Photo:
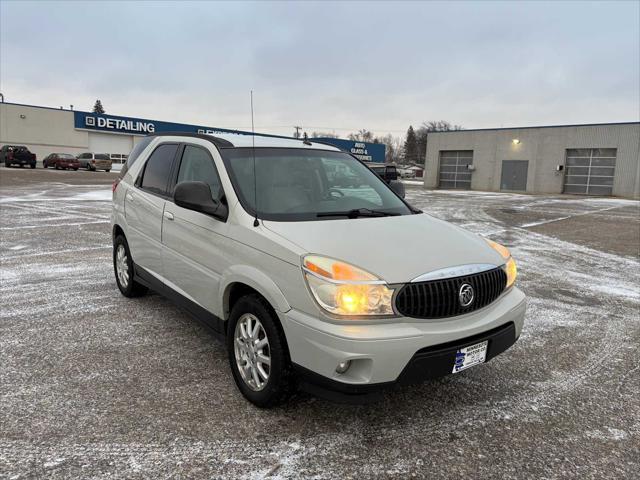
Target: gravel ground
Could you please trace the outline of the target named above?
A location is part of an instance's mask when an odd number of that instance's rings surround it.
[[[497,359],[462,373],[387,393],[379,404],[355,406],[337,405],[301,393],[285,406],[265,412],[248,404],[234,387],[223,346],[182,311],[157,294],[130,301],[119,294],[112,275],[109,222],[111,173],[36,171],[0,168],[0,287],[2,292],[0,324],[0,478],[381,478],[636,478],[640,468],[640,204],[630,200],[463,192],[430,192],[408,185],[408,199],[420,209],[507,244],[520,264],[520,286],[529,297],[525,329],[518,343]]]

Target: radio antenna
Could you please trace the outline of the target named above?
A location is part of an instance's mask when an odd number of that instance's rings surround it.
[[[255,216],[253,226],[257,227],[259,226],[258,215],[257,183],[256,161],[255,150],[255,135],[254,120],[253,97],[253,92],[251,89],[250,94],[251,115],[252,135],[252,153],[253,159],[254,181],[254,206]]]

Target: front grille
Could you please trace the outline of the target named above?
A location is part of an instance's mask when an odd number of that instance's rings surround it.
[[[397,311],[403,316],[417,318],[444,318],[464,314],[482,308],[496,300],[505,289],[507,279],[506,274],[502,268],[497,268],[480,273],[452,278],[407,284],[398,292],[395,303]],[[459,298],[460,286],[466,283],[474,288],[474,300],[468,307],[462,307]]]

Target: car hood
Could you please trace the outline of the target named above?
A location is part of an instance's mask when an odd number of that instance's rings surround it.
[[[472,264],[490,264],[498,266],[505,263],[501,256],[479,236],[454,225],[425,214],[399,216],[311,221],[307,222],[264,222],[265,227],[299,246],[303,251],[342,260],[368,271],[391,284],[408,282],[423,274],[446,268]]]

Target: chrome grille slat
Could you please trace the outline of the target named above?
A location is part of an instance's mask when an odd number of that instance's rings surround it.
[[[506,287],[506,274],[501,267],[475,274],[452,278],[407,284],[401,288],[396,297],[396,310],[404,316],[416,318],[445,318],[464,314],[485,307],[497,299]],[[475,296],[472,304],[466,308],[461,307],[458,298],[459,287],[465,283],[470,284],[474,289]]]

